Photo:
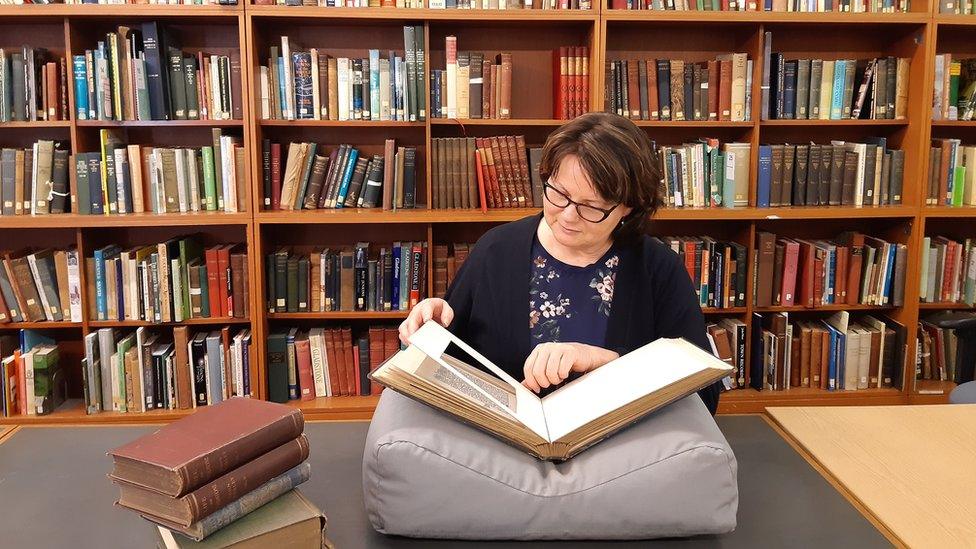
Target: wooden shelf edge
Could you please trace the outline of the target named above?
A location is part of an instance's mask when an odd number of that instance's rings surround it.
[[[121,121],[115,120],[80,120],[76,122],[77,126],[83,128],[110,128],[117,127],[121,128],[158,127],[243,127],[244,121],[239,119],[219,120],[207,120],[125,120]]]
[[[0,216],[0,229],[25,228],[29,229],[44,228],[80,228],[158,226],[170,226],[187,224],[212,226],[217,225],[248,225],[251,221],[251,215],[246,212],[223,213],[219,212],[201,212],[199,213],[170,214],[135,213],[131,214],[100,215],[66,214]]]
[[[207,5],[145,5],[85,4],[71,5],[59,4],[37,5],[6,5],[0,6],[0,16],[5,17],[103,17],[136,16],[191,17],[195,16],[222,17],[237,17],[244,14],[244,7],[241,3],[233,6]]]
[[[269,320],[378,320],[398,320],[406,318],[408,311],[332,311],[328,312],[311,312],[289,313],[266,313],[265,317]]]
[[[45,321],[37,322],[12,322],[0,324],[0,331],[5,330],[34,329],[79,329],[83,327],[83,322]]]
[[[176,322],[165,322],[157,323],[146,321],[122,320],[124,321],[107,321],[93,320],[89,321],[89,326],[93,329],[111,327],[136,327],[159,328],[171,328],[184,325],[191,326],[226,325],[241,325],[250,324],[252,320],[245,318],[228,318],[200,318],[188,319]]]
[[[59,120],[57,121],[24,121],[0,122],[0,130],[13,129],[39,129],[62,128],[67,128],[71,127],[71,120]]]
[[[82,399],[69,399],[56,410],[49,414],[24,416],[16,415],[0,419],[0,425],[19,425],[23,426],[62,425],[84,424],[88,425],[101,424],[144,424],[167,423],[181,418],[193,413],[194,409],[184,410],[155,410],[147,412],[101,412],[89,415],[85,413],[84,403]]]
[[[408,20],[455,21],[459,22],[476,21],[523,21],[527,22],[540,21],[596,21],[600,17],[598,9],[586,10],[535,10],[515,9],[511,10],[451,9],[426,9],[381,7],[377,8],[334,8],[318,6],[291,6],[247,5],[246,14],[250,17],[275,18],[314,18],[348,20],[378,20],[399,21]]]
[[[828,120],[818,119],[774,119],[760,121],[760,127],[779,127],[777,126],[792,127],[796,126],[805,127],[811,127],[822,126],[826,127],[847,126],[862,127],[885,126],[904,126],[908,125],[908,119],[832,119]]]
[[[976,206],[961,206],[957,207],[951,206],[924,206],[920,209],[923,216],[927,218],[949,218],[976,217]]]
[[[843,13],[837,12],[815,13],[756,11],[711,11],[619,10],[607,9],[600,15],[609,22],[690,22],[713,23],[833,23],[856,24],[918,24],[927,22],[931,16],[927,13],[916,12],[900,13]]]

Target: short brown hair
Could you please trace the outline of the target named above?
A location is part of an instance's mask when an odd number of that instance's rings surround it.
[[[612,238],[616,241],[634,238],[644,233],[650,218],[662,203],[660,192],[660,171],[654,146],[648,136],[629,119],[610,113],[591,112],[566,123],[550,134],[544,146],[539,169],[540,178],[544,181],[556,173],[562,160],[569,155],[576,155],[582,168],[601,197],[608,201],[629,206],[632,210],[613,231]]]

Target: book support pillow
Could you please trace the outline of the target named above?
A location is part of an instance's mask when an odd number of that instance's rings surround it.
[[[727,533],[735,528],[738,502],[737,463],[729,445],[696,393],[677,401],[564,462],[545,462],[432,408],[389,390],[383,392],[368,431],[363,463],[363,490],[366,509],[373,527],[381,533],[413,537],[468,539],[641,539]]]

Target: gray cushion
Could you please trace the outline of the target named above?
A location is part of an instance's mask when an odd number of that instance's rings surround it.
[[[562,463],[541,461],[485,433],[390,390],[384,390],[368,431],[363,464],[363,491],[368,516],[374,528],[382,533],[413,537],[473,539],[633,539],[727,533],[735,529],[738,502],[737,463],[729,445],[697,394],[683,398]]]

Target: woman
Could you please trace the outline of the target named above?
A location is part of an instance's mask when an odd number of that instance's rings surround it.
[[[443,299],[430,298],[417,303],[399,329],[403,342],[427,320],[435,319],[534,392],[543,393],[660,337],[682,337],[710,352],[698,298],[682,261],[669,249],[652,241],[644,232],[651,216],[662,202],[658,187],[660,178],[649,139],[631,120],[608,113],[590,113],[570,121],[548,136],[539,168],[545,195],[543,213],[492,228],[479,239]],[[712,415],[718,405],[719,383],[698,391]],[[647,364],[651,367],[667,368],[668,364]]]

